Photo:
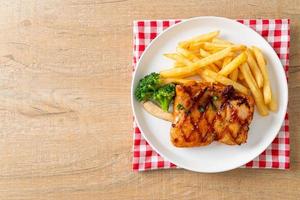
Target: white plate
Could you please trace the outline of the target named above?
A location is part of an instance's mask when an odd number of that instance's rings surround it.
[[[233,169],[243,165],[252,160],[267,148],[276,136],[279,131],[285,116],[287,106],[288,96],[287,84],[284,70],[278,57],[272,47],[256,32],[244,25],[230,19],[218,17],[198,17],[196,18],[188,19],[169,28],[159,35],[146,49],[139,61],[132,81],[131,96],[133,111],[138,125],[144,137],[155,150],[166,159],[180,167],[199,172],[219,172]],[[275,113],[271,113],[266,117],[260,116],[256,111],[253,120],[250,126],[247,143],[240,146],[229,146],[215,142],[207,147],[183,148],[176,148],[170,142],[169,134],[171,123],[156,118],[147,113],[139,102],[137,102],[134,96],[134,91],[139,80],[144,76],[152,72],[157,72],[172,67],[172,62],[164,58],[162,54],[169,52],[174,52],[178,42],[200,34],[207,33],[216,30],[221,30],[221,38],[227,39],[236,43],[258,46],[263,52],[267,59],[271,85],[274,92],[278,100],[279,110]]]

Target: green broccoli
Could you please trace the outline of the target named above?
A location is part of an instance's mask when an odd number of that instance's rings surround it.
[[[155,102],[159,104],[163,111],[167,112],[169,108],[169,105],[173,99],[173,98],[175,95],[175,85],[173,84],[166,84],[154,92],[153,97],[152,97]]]
[[[138,101],[146,101],[151,99],[154,92],[161,86],[161,82],[159,73],[156,73],[154,72],[148,75],[147,75],[139,81],[137,88],[136,87],[135,95]]]
[[[154,72],[148,75],[147,75],[139,81],[138,85],[135,91],[135,96],[138,101],[146,101],[150,100],[158,104],[164,111],[168,111],[169,105],[173,99],[175,95],[175,85],[171,83],[172,84],[169,84],[163,85],[163,81],[160,78],[159,72],[158,74]]]

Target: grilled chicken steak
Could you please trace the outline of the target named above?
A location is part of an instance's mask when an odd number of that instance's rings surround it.
[[[177,85],[173,111],[173,121],[171,129],[171,141],[175,147],[187,147],[202,146],[210,144],[215,140],[230,145],[239,145],[246,142],[248,130],[253,117],[254,107],[254,101],[251,96],[245,95],[235,91],[233,87],[214,83],[200,83],[193,82],[185,84]]]

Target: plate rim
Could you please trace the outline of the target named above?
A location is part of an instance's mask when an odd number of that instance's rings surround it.
[[[214,173],[223,172],[235,169],[240,167],[251,161],[262,153],[263,151],[267,149],[270,144],[271,144],[278,134],[280,130],[283,121],[284,121],[287,110],[288,100],[288,91],[287,78],[285,73],[284,68],[277,54],[274,49],[261,35],[251,28],[244,24],[240,23],[235,20],[224,17],[214,16],[200,16],[192,18],[183,19],[179,22],[167,28],[157,35],[147,46],[141,55],[136,64],[135,69],[132,75],[131,88],[131,105],[135,121],[139,128],[142,135],[151,147],[155,151],[160,155],[166,160],[172,163],[181,168],[196,172],[205,173]],[[154,43],[161,35],[167,32],[175,27],[185,23],[201,19],[208,19],[212,20],[216,19],[219,20],[223,20],[240,25],[252,32],[256,35],[264,40],[266,44],[271,48],[273,53],[276,55],[276,58],[279,62],[281,66],[280,69],[275,70],[280,70],[284,77],[284,82],[282,86],[286,94],[283,98],[284,104],[283,114],[279,120],[281,123],[273,130],[276,130],[276,134],[274,133],[271,140],[263,144],[265,144],[260,151],[255,151],[254,156],[250,156],[250,159],[245,161],[240,164],[236,166],[231,167],[223,168],[219,170],[196,170],[198,169],[183,166],[175,162],[163,153],[157,150],[156,148],[144,133],[143,129],[140,125],[139,121],[136,116],[136,113],[134,103],[134,94],[135,88],[133,88],[134,83],[136,79],[137,68],[138,68],[143,58]]]

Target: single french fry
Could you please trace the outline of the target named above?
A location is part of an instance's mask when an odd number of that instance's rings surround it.
[[[229,63],[220,70],[222,71],[219,71],[219,74],[224,75],[222,76],[227,76],[228,75],[234,71],[236,69],[242,64],[247,61],[247,57],[246,53],[242,52],[240,55],[235,58]]]
[[[235,51],[245,50],[246,48],[246,46],[244,45],[236,45],[226,44],[212,43],[208,42],[204,42],[203,47],[205,50],[210,51],[218,51],[228,47],[232,47],[232,50]]]
[[[258,86],[252,74],[249,66],[247,62],[244,63],[245,67],[244,65],[245,71],[247,73],[243,73],[239,74],[244,78],[241,80],[241,82],[244,81],[248,84],[246,81],[246,79],[245,74],[250,77],[247,77],[251,79],[251,83],[253,83],[257,89],[258,87]],[[242,67],[241,65],[240,67]]]
[[[259,66],[262,73],[263,79],[263,92],[265,104],[269,104],[271,102],[272,96],[268,73],[264,58],[264,57],[260,49],[254,46],[252,48],[257,61],[258,65]]]
[[[270,104],[268,104],[269,109],[274,112],[276,112],[278,108],[277,98],[275,96],[273,92],[272,94],[272,98]]]
[[[175,76],[174,78],[184,79],[185,78],[196,75],[197,73],[194,71],[187,73],[179,75],[180,76]],[[179,69],[183,69],[183,71],[185,67],[181,67],[183,68],[177,68]]]
[[[253,96],[256,103],[256,105],[260,114],[264,116],[268,115],[269,113],[267,108],[264,102],[263,96],[261,92],[255,83],[254,78],[247,63],[244,63],[240,68],[241,72],[244,76],[245,80],[247,83]]]
[[[216,81],[221,83],[225,85],[231,85],[238,91],[245,94],[249,94],[247,93],[249,92],[247,88],[240,84],[230,79],[219,74],[207,69],[206,68],[203,72],[203,74],[215,80]]]
[[[222,68],[228,64],[232,61],[232,56],[227,56],[229,57],[225,57],[222,64]]]
[[[230,74],[229,75],[230,79],[234,81],[238,81],[237,80],[239,73],[238,67],[237,69],[236,69]]]
[[[190,60],[179,54],[173,53],[169,54],[164,54],[164,56],[168,58],[176,61],[185,65],[191,65],[192,63]]]
[[[199,54],[200,52],[200,56],[204,57],[208,57],[208,56],[212,55],[212,54],[208,52],[203,49],[200,49]],[[218,67],[219,68],[223,67],[222,66],[222,62],[220,61],[216,61],[215,63]]]
[[[262,88],[263,86],[263,77],[261,72],[259,68],[253,55],[253,54],[250,49],[247,49],[246,52],[248,58],[247,61],[248,65],[249,65],[253,75],[259,88]]]
[[[212,41],[213,43],[224,44],[232,45],[233,43],[230,42],[226,40],[224,40],[220,38],[213,38]]]
[[[200,35],[184,41],[180,42],[179,45],[180,46],[183,48],[188,48],[191,43],[203,42],[210,41],[214,38],[218,36],[220,32],[221,31],[215,31],[213,32],[212,32],[205,34]]]
[[[182,76],[188,74],[192,73],[213,63],[217,61],[222,59],[230,54],[231,50],[231,49],[229,46],[228,48],[204,58],[203,58],[196,62],[188,66],[181,68],[173,68],[168,70],[162,71],[160,73],[161,76],[167,78]]]
[[[233,51],[243,51],[247,49],[248,48],[244,45],[233,45],[232,47]]]
[[[203,49],[205,49],[207,51],[219,51],[223,49],[228,47],[232,47],[232,45],[228,44],[221,44],[213,43],[205,42],[203,45]]]

